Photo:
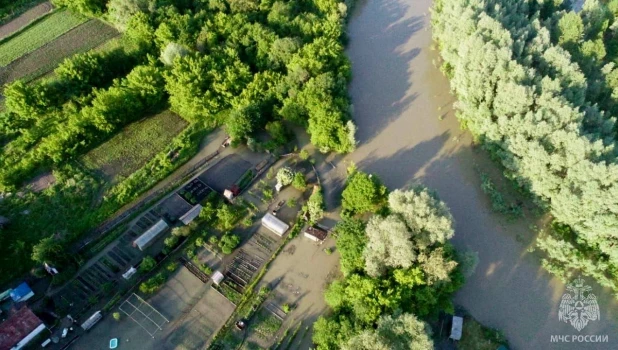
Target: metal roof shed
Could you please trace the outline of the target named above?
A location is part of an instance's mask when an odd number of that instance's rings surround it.
[[[289,229],[289,225],[280,220],[276,217],[273,215],[269,213],[267,213],[262,219],[261,221],[263,226],[267,228],[279,236],[283,236],[284,233]]]
[[[186,213],[182,216],[181,216],[179,220],[185,225],[187,225],[193,221],[196,217],[198,217],[201,211],[202,207],[200,204],[197,204]]]
[[[454,340],[460,340],[462,335],[463,323],[463,318],[459,316],[453,316],[452,323],[450,338]]]
[[[37,335],[46,328],[42,321],[27,307],[23,307],[12,315],[0,325],[0,349],[20,349],[28,343]]]
[[[167,223],[162,219],[161,219],[147,230],[147,231],[140,236],[134,241],[133,246],[138,248],[142,250],[152,242],[157,236],[163,232],[169,227]]]

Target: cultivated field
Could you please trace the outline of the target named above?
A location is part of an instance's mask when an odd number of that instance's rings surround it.
[[[156,154],[162,150],[172,139],[186,127],[187,123],[169,110],[141,121],[131,124],[111,139],[92,150],[81,158],[87,167],[100,172],[107,178],[111,180],[118,176],[128,176],[141,167]]]
[[[1,26],[0,27],[0,39],[6,38],[8,36],[20,30],[24,27],[48,13],[54,8],[50,2],[44,2],[30,9],[18,17],[11,21]]]
[[[87,22],[86,18],[72,13],[66,10],[59,10],[35,25],[16,36],[4,44],[0,45],[0,66],[5,66],[25,54],[33,51],[82,23]]]
[[[105,43],[120,34],[115,29],[98,20],[91,20],[71,30],[52,41],[34,51],[15,60],[5,67],[0,67],[0,85],[8,83],[18,79],[29,81],[39,77],[51,71],[62,62],[65,58],[75,54],[85,52],[97,47]]]

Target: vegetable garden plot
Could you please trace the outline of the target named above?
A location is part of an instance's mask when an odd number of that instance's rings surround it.
[[[34,51],[19,58],[5,67],[0,67],[0,85],[21,79],[27,82],[42,76],[56,68],[64,59],[75,54],[88,51],[108,41],[113,38],[118,37],[119,33],[112,27],[98,20],[91,20],[69,31],[63,35]]]
[[[206,184],[199,179],[195,178],[181,189],[177,192],[180,196],[192,205],[196,205],[206,198],[212,191]]]
[[[73,28],[87,21],[88,19],[80,15],[75,14],[67,10],[59,10],[6,42],[0,45],[0,66],[4,67],[18,58],[30,52],[35,50],[58,37]]]
[[[6,38],[8,36],[13,34],[50,12],[53,8],[50,2],[45,2],[31,8],[22,14],[18,17],[5,24],[0,26],[0,39]]]
[[[138,170],[162,150],[189,124],[170,110],[158,114],[133,123],[127,126],[109,140],[85,154],[82,158],[85,165],[94,170],[101,172],[105,178],[111,181],[120,176],[126,177]]]

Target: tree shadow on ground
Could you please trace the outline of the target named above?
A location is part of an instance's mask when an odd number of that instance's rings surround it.
[[[417,47],[409,49],[404,46],[413,35],[427,25],[427,17],[421,16],[406,17],[407,8],[399,1],[392,0],[385,2],[370,2],[362,7],[358,6],[349,25],[350,38],[347,54],[351,58],[353,82],[350,86],[349,92],[352,98],[354,119],[360,127],[357,132],[357,138],[361,144],[367,143],[376,136],[416,99],[418,94],[407,94],[412,84],[409,63],[420,54],[421,48]],[[356,17],[361,17],[369,12],[374,20],[364,20]],[[371,128],[363,128],[362,125],[371,125]]]

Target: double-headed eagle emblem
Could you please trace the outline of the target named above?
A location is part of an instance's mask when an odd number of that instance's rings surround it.
[[[561,300],[558,317],[560,321],[569,322],[576,330],[581,331],[590,321],[600,320],[600,312],[597,301],[596,296],[589,291],[593,290],[590,286],[584,285],[584,281],[579,276],[576,280],[568,284],[566,288],[568,292],[563,295]]]

